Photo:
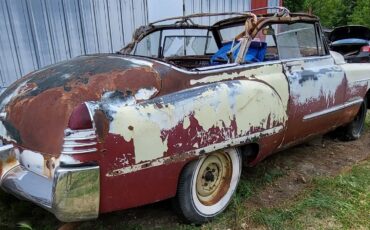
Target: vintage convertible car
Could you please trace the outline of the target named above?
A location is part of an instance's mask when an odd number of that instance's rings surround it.
[[[305,141],[311,137],[335,130],[346,140],[358,139],[363,129],[369,97],[370,64],[346,63],[342,55],[328,50],[317,16],[291,13],[286,8],[278,8],[276,13],[257,15],[250,12],[193,15],[160,21],[138,29],[132,43],[116,54],[87,55],[53,65],[29,74],[12,84],[0,97],[1,114],[0,133],[3,144],[0,150],[0,164],[1,188],[19,198],[31,201],[55,214],[62,221],[76,221],[97,218],[99,214],[139,206],[173,197],[175,209],[186,221],[199,224],[210,220],[226,208],[236,190],[243,165],[252,166],[271,154]],[[209,18],[214,16],[223,19],[209,26]]]

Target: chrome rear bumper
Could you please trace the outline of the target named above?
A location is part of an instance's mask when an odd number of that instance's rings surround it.
[[[97,218],[99,213],[100,189],[100,179],[99,166],[63,167],[57,167],[54,173],[53,179],[41,176],[28,170],[18,163],[16,154],[12,145],[0,146],[0,185],[5,191],[14,195],[19,198],[31,201],[53,213],[60,220],[66,222],[78,221]]]

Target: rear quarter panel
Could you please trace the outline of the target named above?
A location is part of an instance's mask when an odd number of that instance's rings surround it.
[[[345,101],[351,101],[360,98],[365,98],[368,91],[370,87],[370,64],[366,63],[349,63],[341,65],[346,74],[347,82],[348,80],[347,88],[345,96]],[[361,106],[356,106],[346,109],[343,113],[343,124],[351,121],[357,113],[360,107]]]
[[[193,87],[142,102],[136,103],[127,98],[106,100],[96,107],[95,118],[98,113],[100,122],[104,118],[106,125],[106,133],[100,149],[104,149],[98,160],[101,167],[102,189],[101,212],[105,212],[138,206],[171,197],[176,194],[177,180],[183,166],[189,161],[195,159],[201,155],[220,149],[252,142],[260,143],[265,147],[259,160],[264,157],[281,143],[287,117],[287,107],[289,95],[287,82],[280,65],[263,67],[248,71],[225,74],[216,74],[190,79]]]

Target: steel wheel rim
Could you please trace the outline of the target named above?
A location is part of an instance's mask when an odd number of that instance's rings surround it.
[[[219,151],[212,154],[206,157],[200,166],[196,180],[196,186],[195,184],[196,194],[198,199],[203,205],[210,206],[215,204],[219,201],[225,196],[229,189],[233,170],[232,166],[232,162],[228,154],[223,151]]]

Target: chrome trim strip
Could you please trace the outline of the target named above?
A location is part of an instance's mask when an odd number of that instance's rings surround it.
[[[214,70],[210,67],[200,67],[203,68],[208,68],[204,70],[202,69],[193,69],[193,71],[186,70],[164,62],[157,60],[146,59],[144,56],[143,59],[150,60],[150,61],[159,63],[175,70],[189,75],[204,74],[208,74],[222,72],[228,70],[233,70],[244,69],[250,67],[263,66],[267,65],[280,64],[287,62],[294,61],[316,60],[329,59],[333,59],[334,62],[334,60],[331,55],[327,55],[323,56],[309,57],[304,57],[287,59],[283,59],[270,61],[254,63],[247,64],[243,64],[232,66],[227,66],[236,63],[226,64],[214,66]]]
[[[335,106],[328,109],[327,109],[317,112],[312,113],[305,116],[304,115],[303,121],[305,121],[313,119],[317,117],[329,114],[335,112],[339,110],[341,110],[354,105],[359,104],[363,102],[363,100],[362,98],[358,98],[353,100],[348,101],[341,105]]]
[[[13,148],[14,147],[13,144],[10,144],[6,145],[0,146],[0,152],[7,151]]]
[[[65,136],[64,141],[72,141],[91,140],[95,139],[98,137],[95,135],[87,137],[66,137]]]
[[[359,79],[348,83],[355,83],[359,82],[370,81],[370,78],[366,78],[368,79]]]
[[[89,148],[89,149],[73,150],[64,150],[60,153],[65,154],[71,155],[74,154],[88,153],[95,152],[97,151],[97,148]]]
[[[282,64],[282,60],[278,60],[263,62],[247,64],[237,64],[236,66],[226,67],[222,67],[225,65],[230,65],[228,64],[214,66],[214,69],[206,70],[202,70],[202,71],[195,69],[193,71],[189,71],[161,61],[157,60],[150,60],[151,61],[156,62],[175,70],[179,72],[184,73],[190,75],[207,74],[218,73],[226,71],[233,70],[245,69],[249,67],[263,66],[277,64]],[[150,59],[147,59],[145,60],[149,60]]]
[[[204,71],[217,69],[221,69],[221,68],[225,69],[225,68],[238,66],[238,63],[227,63],[229,64],[216,65],[212,66],[208,66],[204,67],[194,68],[194,70],[199,71]]]
[[[334,60],[331,55],[323,55],[325,56],[321,56],[307,57],[291,58],[285,59],[281,59],[282,62],[299,61],[312,60],[319,59],[317,60],[326,59],[332,59]]]
[[[68,143],[65,142],[63,145],[63,147],[67,148],[80,147],[93,146],[97,144],[97,142],[95,141],[93,142],[80,143],[76,142]]]

